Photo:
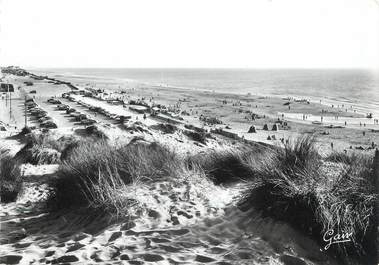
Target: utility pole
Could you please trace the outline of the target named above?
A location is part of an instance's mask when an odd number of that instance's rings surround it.
[[[6,104],[7,107],[8,105],[8,92],[5,92]],[[7,91],[9,91],[8,86],[6,83],[7,87]]]
[[[26,100],[26,96],[25,94],[24,108],[25,123],[25,129],[27,126],[27,111]]]
[[[12,101],[11,96],[11,92],[9,90],[9,83],[8,86],[8,90],[10,102],[9,101],[10,105],[9,103],[10,107],[9,113],[10,117],[10,121],[11,121],[12,111],[12,104],[11,99]]]

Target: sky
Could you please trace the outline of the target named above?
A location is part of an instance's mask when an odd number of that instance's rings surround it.
[[[0,65],[18,65],[24,67],[172,67],[246,68],[362,68],[379,69],[379,0],[60,0],[0,0]]]

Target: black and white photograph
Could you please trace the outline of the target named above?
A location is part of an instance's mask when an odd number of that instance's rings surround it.
[[[233,265],[377,265],[379,246],[379,0],[55,0],[0,0],[0,264],[28,264]]]

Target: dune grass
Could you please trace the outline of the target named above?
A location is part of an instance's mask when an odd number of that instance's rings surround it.
[[[201,144],[206,144],[208,138],[211,138],[211,136],[210,134],[203,131],[196,131],[188,130],[184,130],[183,133],[185,135],[190,139],[196,142],[203,143]]]
[[[18,194],[21,189],[22,185],[22,181],[21,176],[19,169],[19,165],[14,158],[10,156],[6,150],[0,150],[0,201],[6,203],[11,202],[16,200]]]
[[[25,138],[26,143],[25,146],[15,155],[15,159],[22,163],[29,163],[34,165],[49,164],[56,164],[60,162],[61,152],[63,152],[70,143],[77,141],[72,137],[63,137],[56,139],[47,133],[38,134],[32,133]]]
[[[176,154],[156,143],[143,143],[137,142],[119,147],[110,145],[109,143],[103,140],[84,140],[72,148],[67,156],[60,165],[57,176],[52,182],[52,186],[54,190],[50,199],[49,204],[52,209],[58,209],[74,207],[89,207],[93,209],[102,209],[110,213],[121,213],[127,211],[128,201],[123,200],[122,191],[125,190],[125,186],[138,182],[154,181],[159,179],[180,177],[183,167],[182,162]]]
[[[332,228],[335,233],[352,232],[351,243],[333,245],[327,250],[333,255],[337,255],[346,265],[357,261],[361,264],[368,264],[370,257],[376,257],[374,244],[376,232],[373,214],[377,197],[374,184],[371,159],[363,156],[336,153],[324,159],[318,153],[315,147],[315,139],[311,136],[305,136],[286,144],[284,148],[250,147],[238,150],[211,151],[194,156],[182,157],[159,144],[134,141],[124,146],[113,146],[103,139],[96,140],[87,138],[82,141],[66,145],[62,152],[64,155],[56,177],[51,184],[54,190],[48,203],[52,210],[83,207],[100,210],[117,216],[126,214],[133,203],[125,193],[128,186],[141,182],[147,182],[165,179],[176,180],[190,172],[210,178],[216,184],[227,184],[243,180],[251,186],[239,202],[239,207],[243,210],[254,208],[265,216],[291,224],[319,242],[322,248],[328,243],[323,240],[323,235]],[[339,165],[337,171],[330,165]]]
[[[207,177],[211,179],[216,184],[229,184],[241,181],[252,181],[255,177],[255,173],[248,161],[252,161],[254,159],[259,160],[263,160],[266,153],[266,147],[257,145],[253,147],[247,146],[243,148],[235,149],[228,149],[214,150],[188,157],[187,160],[189,167],[195,166],[201,169]]]
[[[322,174],[323,161],[314,148],[315,138],[306,136],[286,145],[284,149],[272,149],[264,159],[250,159],[247,163],[256,177],[252,183],[251,188],[240,202],[240,208],[245,209],[254,208],[262,212],[264,216],[269,216],[281,221],[287,222],[314,238],[322,245],[328,244],[323,239],[323,235],[328,231],[332,230],[336,233],[352,232],[351,244],[336,244],[331,246],[329,252],[336,254],[346,265],[360,259],[361,265],[369,261],[369,256],[375,256],[372,237],[375,231],[372,217],[377,197],[374,189],[371,165],[372,161],[356,155],[336,161],[343,161],[343,168],[334,179]]]
[[[178,129],[175,125],[167,123],[158,123],[160,124],[152,125],[148,128],[150,128],[154,130],[160,131],[166,134],[172,134],[179,130]]]

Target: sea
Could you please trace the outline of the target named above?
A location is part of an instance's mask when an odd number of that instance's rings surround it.
[[[379,118],[379,71],[360,69],[188,69],[154,68],[56,68],[40,69],[29,69],[32,73],[46,74],[52,77],[76,78],[87,78],[94,81],[105,78],[125,82],[132,86],[137,84],[205,90],[230,93],[260,95],[269,95],[287,97],[305,98],[316,101],[320,100],[326,104],[336,104],[351,106],[364,113],[372,113]]]

